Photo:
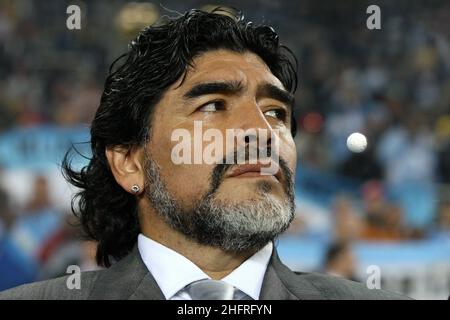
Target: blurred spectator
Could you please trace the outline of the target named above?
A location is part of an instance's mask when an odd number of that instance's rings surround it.
[[[295,137],[295,140],[297,144],[297,155],[298,159],[302,164],[309,167],[321,169],[328,168],[330,165],[330,161],[328,148],[323,148],[327,143],[327,139],[321,134],[312,134],[308,132],[303,132]]]
[[[438,223],[439,229],[443,231],[443,232],[450,233],[450,202],[446,202],[448,203],[442,203],[440,207],[438,219]]]
[[[39,259],[41,266],[37,279],[46,279],[58,277],[67,274],[67,267],[71,265],[76,265],[80,267],[81,271],[89,271],[99,269],[95,257],[97,244],[93,241],[83,241],[80,226],[75,216],[67,214],[67,218],[58,230],[50,237],[46,241],[42,246],[39,255]]]
[[[440,116],[437,120],[435,130],[438,141],[439,148],[438,163],[438,171],[440,179],[440,182],[450,184],[450,114]]]
[[[334,222],[335,234],[335,241],[342,242],[348,242],[353,241],[358,239],[361,233],[362,223],[361,219],[349,197],[348,197],[342,195],[337,197],[333,205]]]
[[[92,120],[95,111],[99,104],[101,92],[97,83],[91,80],[80,86],[73,88],[73,84],[69,83],[65,83],[65,90],[70,90],[70,94],[62,99],[57,104],[59,107],[55,114],[56,121],[62,125],[76,125],[80,123],[89,124]],[[61,87],[60,90],[64,90]]]
[[[410,113],[405,111],[405,125],[392,127],[381,138],[378,148],[377,153],[379,161],[383,164],[386,181],[391,187],[413,182],[419,182],[423,184],[432,184],[435,180],[436,156],[435,152],[434,139],[429,129],[426,124],[423,114],[416,112]]]
[[[381,207],[373,208],[368,213],[365,226],[361,236],[363,240],[378,241],[396,241],[405,240],[407,236],[406,230],[403,225],[403,213],[402,209],[399,205],[384,203]]]
[[[450,202],[444,202],[442,203],[441,203],[438,209],[436,223],[435,228],[433,228],[430,232],[430,236],[436,239],[450,241]]]
[[[410,228],[405,224],[404,213],[402,206],[398,203],[388,201],[383,186],[378,181],[372,181],[365,184],[363,190],[363,195],[365,214],[365,223],[361,235],[361,239],[372,241],[397,241],[409,239],[420,238],[423,236],[421,230],[417,230]]]
[[[330,275],[341,277],[355,281],[359,281],[358,280],[355,275],[355,271],[356,263],[354,255],[350,244],[346,242],[339,242],[331,244],[326,251],[324,264],[325,268],[324,272]]]
[[[14,217],[11,211],[10,205],[9,201],[8,196],[4,190],[0,189],[0,240],[1,242],[5,234],[7,234],[13,222]]]
[[[49,201],[48,186],[46,178],[42,176],[37,176],[34,182],[34,189],[32,196],[23,212],[16,217],[8,236],[11,243],[15,248],[17,253],[21,255],[24,259],[29,260],[33,263],[39,263],[39,253],[42,247],[49,237],[51,237],[57,230],[61,224],[62,216]]]
[[[14,215],[14,219],[9,230],[6,233],[1,243],[0,258],[0,286],[0,290],[15,286],[23,283],[33,281],[39,271],[40,265],[39,254],[44,244],[60,226],[62,219],[61,215],[49,201],[48,186],[46,178],[42,176],[37,176],[34,182],[32,196],[23,211]]]

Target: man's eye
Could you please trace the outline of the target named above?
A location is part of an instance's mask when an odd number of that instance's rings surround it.
[[[264,113],[267,117],[268,116],[278,119],[282,121],[285,121],[286,119],[286,111],[282,109],[272,109],[274,110],[269,110]]]
[[[198,110],[204,112],[214,112],[220,110],[224,110],[225,108],[224,103],[221,101],[212,101],[210,102],[209,102],[200,107]]]

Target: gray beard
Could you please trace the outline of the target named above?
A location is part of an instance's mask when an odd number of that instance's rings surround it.
[[[248,200],[233,204],[216,199],[216,193],[219,181],[199,200],[195,202],[192,210],[186,211],[168,191],[160,175],[157,165],[151,158],[147,157],[145,167],[146,176],[145,193],[152,205],[169,226],[187,236],[200,244],[216,247],[229,252],[241,252],[251,250],[259,250],[286,230],[294,217],[295,207],[294,201],[293,184],[290,172],[284,172],[289,185],[285,186],[286,200],[281,201],[268,192],[271,187],[267,182],[260,182],[257,186],[261,198],[256,200]]]

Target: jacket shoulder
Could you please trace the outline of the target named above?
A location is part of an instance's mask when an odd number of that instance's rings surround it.
[[[316,273],[307,273],[295,272],[295,277],[299,277],[309,282],[320,292],[324,299],[359,300],[409,300],[409,297],[396,293],[380,289],[370,289],[362,283],[338,277]]]
[[[48,280],[26,284],[1,292],[0,293],[0,300],[64,300],[87,299],[93,287],[95,281],[102,270],[92,271],[82,272],[80,275],[79,287],[71,288],[73,283],[70,275]]]

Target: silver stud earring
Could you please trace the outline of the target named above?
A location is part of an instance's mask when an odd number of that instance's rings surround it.
[[[136,184],[132,186],[131,189],[134,194],[136,194],[140,191],[140,187]]]

